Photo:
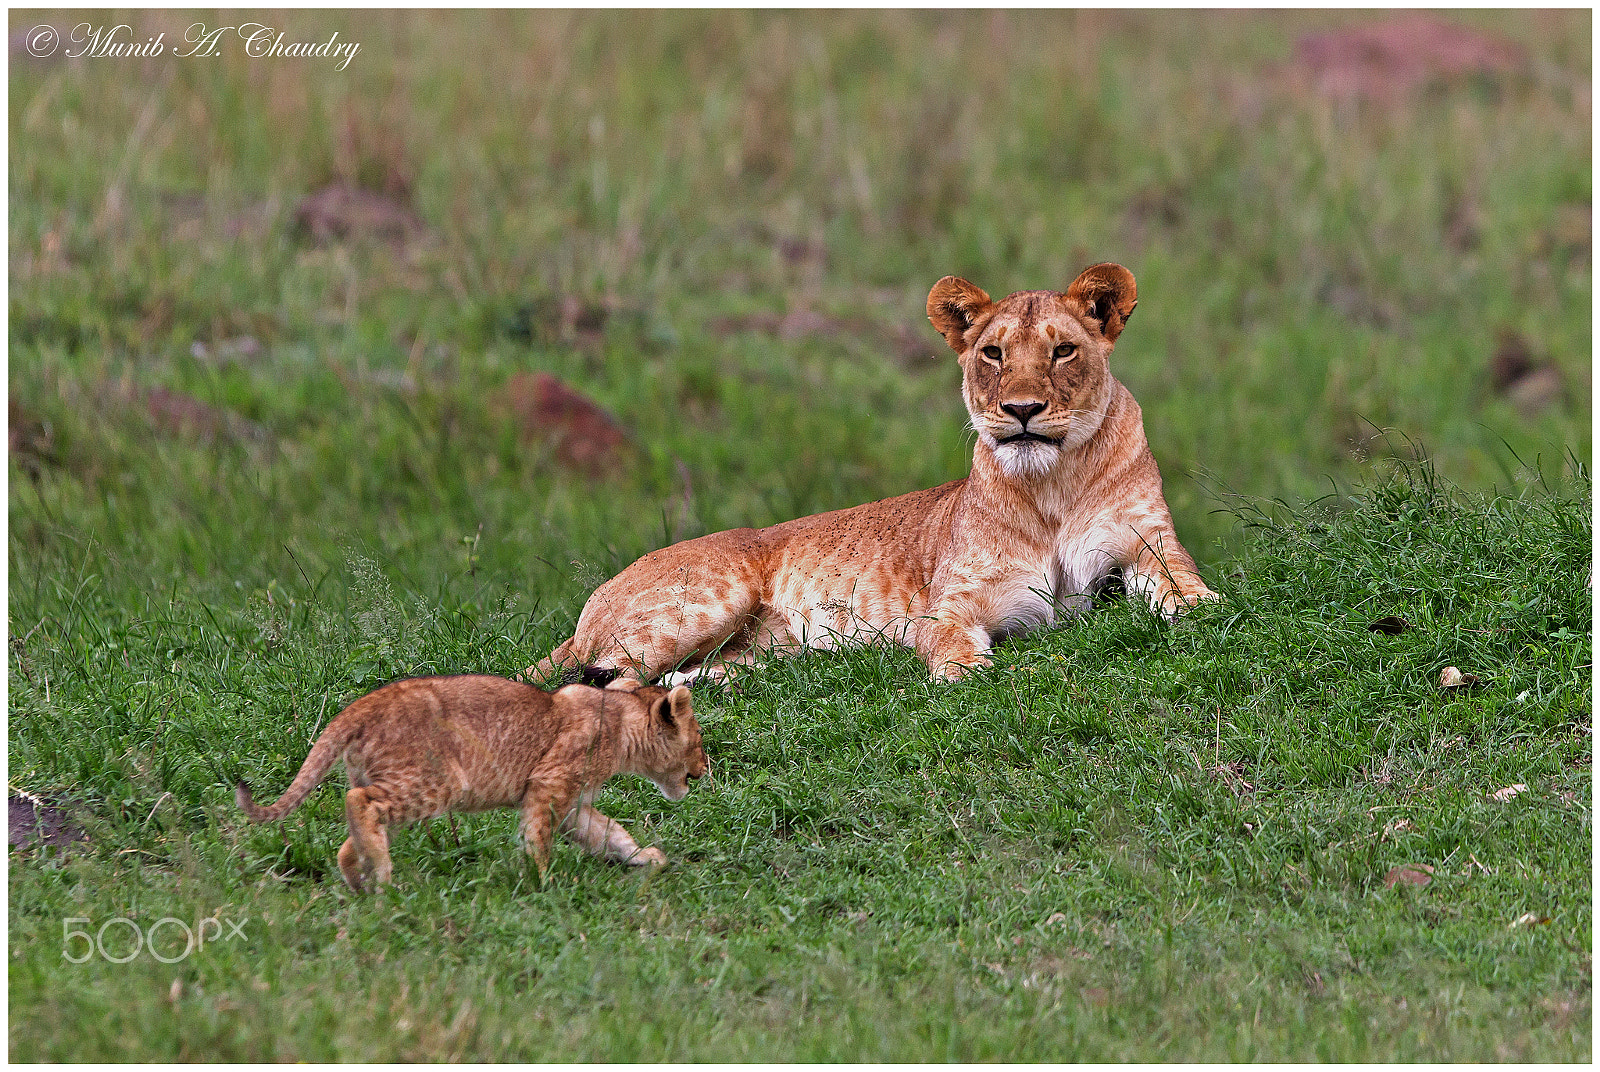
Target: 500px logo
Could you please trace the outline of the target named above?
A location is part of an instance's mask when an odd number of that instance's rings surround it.
[[[239,921],[224,920],[211,916],[198,919],[193,929],[184,921],[171,916],[158,919],[145,930],[126,917],[116,917],[103,923],[92,937],[88,931],[74,929],[75,924],[92,924],[90,917],[68,917],[63,920],[63,959],[76,964],[87,962],[97,951],[102,959],[117,964],[128,963],[146,949],[158,961],[169,964],[181,962],[192,953],[202,949],[207,941],[214,943],[219,940],[227,942],[246,937],[244,930],[249,917]],[[173,944],[181,934],[183,941],[181,951]],[[74,939],[81,939],[85,945],[74,948]],[[111,931],[110,950],[107,941],[107,931]],[[230,929],[223,935],[224,923]]]

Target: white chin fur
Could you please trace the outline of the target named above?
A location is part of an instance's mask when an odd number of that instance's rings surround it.
[[[1039,477],[1049,472],[1059,460],[1061,453],[1060,445],[1036,441],[1025,441],[1014,443],[998,443],[993,446],[995,457],[1006,476],[1015,479]]]

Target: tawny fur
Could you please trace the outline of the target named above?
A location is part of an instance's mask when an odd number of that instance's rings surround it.
[[[1119,264],[1087,268],[1065,292],[1022,291],[997,302],[968,281],[946,276],[929,292],[927,315],[961,360],[964,399],[978,436],[970,475],[937,488],[758,529],[737,529],[690,540],[647,554],[599,588],[586,603],[573,636],[525,673],[536,680],[600,669],[673,682],[720,676],[732,667],[801,648],[887,641],[912,645],[936,678],[953,679],[990,662],[991,644],[1003,637],[1053,623],[1062,610],[1079,609],[1114,570],[1158,611],[1173,617],[1201,599],[1215,598],[1178,541],[1136,401],[1108,370],[1111,348],[1137,303],[1135,278]]]
[[[337,855],[346,882],[357,891],[391,880],[387,827],[452,812],[515,806],[522,810],[522,834],[542,876],[549,864],[553,826],[593,854],[635,865],[664,864],[667,858],[655,846],[641,850],[625,830],[592,806],[601,784],[616,773],[633,773],[649,778],[669,800],[680,800],[708,769],[689,689],[625,684],[609,691],[577,684],[552,693],[500,677],[468,675],[409,679],[389,684],[352,702],[324,729],[288,790],[272,806],[256,806],[242,781],[235,792],[238,805],[253,822],[279,821],[301,803],[341,759],[351,786],[345,798],[349,835]]]

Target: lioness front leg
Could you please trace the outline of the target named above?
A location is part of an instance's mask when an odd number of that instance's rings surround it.
[[[632,866],[661,866],[668,861],[660,849],[653,847],[641,849],[621,825],[587,803],[562,820],[561,829],[571,839],[593,855]]]
[[[1151,538],[1140,538],[1132,549],[1131,559],[1124,568],[1124,584],[1128,591],[1142,594],[1156,613],[1173,620],[1202,600],[1213,600],[1221,598],[1206,585],[1198,572],[1194,560],[1178,542],[1174,532],[1156,532]]]
[[[945,681],[957,681],[971,671],[992,665],[989,655],[990,639],[987,629],[979,624],[965,624],[948,617],[941,611],[933,620],[922,620],[917,631],[915,648],[925,661],[933,678]]]

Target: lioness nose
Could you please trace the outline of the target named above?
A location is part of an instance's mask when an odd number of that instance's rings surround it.
[[[1024,427],[1032,417],[1047,408],[1045,402],[1031,401],[1007,402],[1001,404],[1002,409],[1016,418]]]

